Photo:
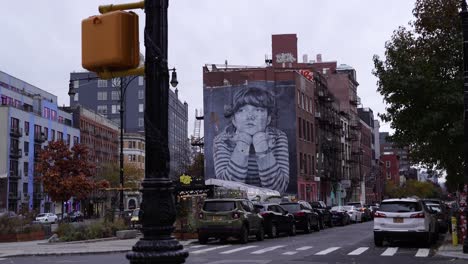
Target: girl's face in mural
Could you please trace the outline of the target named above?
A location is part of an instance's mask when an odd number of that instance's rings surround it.
[[[253,106],[247,104],[238,109],[238,110],[234,115],[232,122],[236,128],[238,132],[244,132],[248,134],[253,136],[258,132],[264,132],[267,125],[270,123],[271,119],[266,108]]]

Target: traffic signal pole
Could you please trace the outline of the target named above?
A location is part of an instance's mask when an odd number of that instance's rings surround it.
[[[125,256],[133,263],[184,263],[189,254],[178,241],[171,235],[174,229],[173,225],[176,218],[176,214],[174,194],[174,187],[169,177],[168,118],[169,74],[167,63],[168,39],[168,29],[167,18],[168,0],[146,0],[144,5],[146,16],[146,20],[144,36],[145,50],[145,73],[146,79],[145,88],[145,108],[145,136],[146,144],[145,167],[145,177],[142,183],[143,200],[140,208],[142,213],[141,217],[143,237],[133,246],[132,251]]]

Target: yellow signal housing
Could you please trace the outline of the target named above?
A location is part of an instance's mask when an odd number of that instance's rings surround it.
[[[104,14],[90,17],[82,21],[82,67],[92,72],[115,71],[119,71],[131,69],[138,67],[139,63],[139,48],[138,15],[132,12],[118,11],[115,11]]]

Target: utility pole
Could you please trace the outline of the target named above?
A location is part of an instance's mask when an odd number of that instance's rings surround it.
[[[168,109],[169,73],[167,64],[168,40],[168,29],[167,18],[168,0],[145,0],[144,4],[146,16],[145,33],[145,74],[146,78],[145,89],[145,133],[146,146],[145,165],[145,177],[142,183],[143,200],[141,206],[142,213],[141,217],[143,237],[134,245],[132,251],[125,256],[133,263],[184,263],[189,254],[178,241],[171,236],[174,229],[173,224],[175,222],[176,214],[174,195],[174,187],[169,177],[169,162],[170,158],[168,144]]]
[[[464,84],[463,88],[464,98],[464,132],[465,136],[464,149],[464,181],[463,191],[466,192],[466,186],[468,183],[468,137],[467,139],[468,131],[468,113],[467,115],[468,107],[468,53],[468,16],[467,5],[466,0],[461,0],[461,10],[460,15],[462,23],[463,39],[463,54],[464,76]],[[465,237],[463,245],[463,253],[468,254],[468,237]],[[464,214],[468,217],[468,206],[465,206]],[[468,220],[467,222],[467,228],[468,226]]]

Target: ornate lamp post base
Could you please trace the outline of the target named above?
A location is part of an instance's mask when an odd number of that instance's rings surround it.
[[[184,250],[182,245],[174,238],[170,238],[166,240],[146,240],[142,239],[137,242],[133,247],[133,251],[125,256],[130,260],[130,263],[166,263],[170,264],[175,263],[184,263],[186,258],[188,257],[188,252]]]

